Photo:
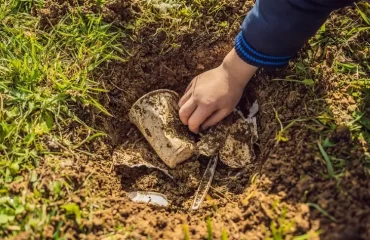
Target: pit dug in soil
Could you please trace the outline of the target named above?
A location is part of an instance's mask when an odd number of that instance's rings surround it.
[[[256,101],[249,110],[247,119],[240,110],[236,110],[221,122],[198,136],[192,135],[181,122],[178,116],[178,107],[179,95],[173,91],[165,90],[157,90],[143,96],[132,106],[129,117],[132,123],[136,125],[143,137],[133,142],[127,142],[115,150],[113,154],[113,164],[118,174],[122,176],[122,183],[126,191],[139,203],[140,199],[155,205],[156,201],[150,202],[150,196],[165,203],[169,195],[170,204],[175,207],[187,208],[196,187],[197,189],[192,209],[198,209],[211,185],[218,159],[225,165],[223,169],[230,171],[223,179],[230,178],[232,169],[243,172],[247,169],[254,169],[256,157],[254,151],[255,144],[258,137],[257,132],[257,125],[255,116],[258,111],[258,105]],[[204,171],[202,163],[209,161],[209,166]],[[201,180],[201,173],[205,174]],[[158,201],[158,205],[164,205]]]
[[[168,171],[175,181],[167,174],[155,169],[144,167],[131,168],[123,167],[117,168],[115,173],[110,175],[111,179],[117,178],[120,183],[111,187],[108,182],[106,186],[115,193],[124,196],[131,191],[149,191],[162,193],[166,195],[170,203],[168,208],[162,209],[147,204],[135,203],[127,198],[118,203],[113,201],[111,207],[122,213],[114,219],[125,225],[135,227],[134,233],[143,239],[150,235],[153,239],[184,239],[184,225],[188,225],[190,239],[207,239],[207,217],[212,218],[213,234],[214,239],[221,239],[222,229],[228,232],[229,239],[261,239],[272,238],[272,227],[281,224],[289,227],[280,229],[287,236],[299,236],[309,234],[312,239],[366,239],[357,236],[370,236],[370,209],[365,203],[368,198],[369,181],[359,160],[364,156],[361,150],[354,151],[358,143],[347,138],[332,138],[337,145],[329,152],[348,161],[348,165],[340,182],[325,177],[325,165],[317,147],[317,141],[321,137],[323,126],[312,123],[315,128],[307,127],[305,122],[295,124],[284,134],[288,142],[277,142],[275,138],[280,127],[276,117],[277,111],[279,119],[285,126],[295,119],[310,118],[324,111],[327,106],[314,100],[306,86],[275,81],[271,81],[271,76],[261,73],[250,82],[238,107],[247,117],[248,107],[257,99],[260,107],[257,117],[259,139],[255,162],[249,168],[238,170],[230,168],[220,161],[217,166],[212,185],[205,200],[198,211],[190,211],[194,195],[209,161],[208,157],[187,160],[174,169]],[[110,143],[114,148],[110,153],[115,153],[120,149],[133,149],[138,150],[165,166],[152,149],[138,129],[128,121],[129,108],[142,96],[154,90],[164,88],[183,93],[190,80],[204,70],[216,67],[233,45],[218,40],[214,45],[172,52],[167,55],[154,57],[149,51],[134,57],[124,65],[114,64],[103,75],[106,82],[111,82],[108,109],[116,114],[114,118],[101,120],[104,131],[108,133],[111,139]],[[314,203],[334,218],[329,218],[306,203]],[[282,78],[292,73],[287,71],[274,73],[274,77]],[[317,96],[325,96],[324,84],[318,86]],[[189,66],[187,62],[200,62],[204,67],[198,69],[197,65]],[[355,217],[348,219],[348,214]]]

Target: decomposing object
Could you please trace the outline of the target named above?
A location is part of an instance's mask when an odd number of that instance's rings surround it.
[[[179,97],[177,93],[169,90],[156,90],[145,95],[138,100],[131,108],[129,114],[130,121],[135,124],[150,145],[154,150],[157,156],[153,158],[153,156],[149,157],[143,153],[143,147],[139,150],[128,148],[121,150],[115,152],[113,157],[115,166],[139,167],[143,166],[160,170],[168,176],[172,178],[166,167],[174,168],[180,163],[194,156],[202,155],[211,158],[197,190],[192,207],[192,211],[198,209],[206,196],[211,185],[218,161],[219,160],[231,168],[243,168],[254,162],[255,157],[254,150],[254,145],[258,139],[257,130],[256,115],[259,109],[257,100],[249,110],[249,114],[246,119],[241,112],[236,110],[229,116],[217,125],[209,129],[206,133],[202,133],[199,141],[196,144],[188,129],[181,122],[178,115],[178,105]],[[133,192],[128,195],[134,201],[138,201],[152,203],[158,202],[163,205],[169,204],[166,197],[160,193],[142,192]]]
[[[158,155],[170,168],[174,168],[178,164],[190,158],[195,153],[195,144],[185,126],[181,122],[178,115],[178,105],[179,97],[177,93],[169,90],[158,90],[149,93],[140,98],[131,108],[129,114],[130,121],[137,126],[140,131]]]
[[[254,144],[257,140],[255,134],[255,126],[252,119],[248,120],[244,118],[238,114],[239,118],[229,127],[227,136],[222,147],[219,151],[220,160],[228,166],[232,168],[242,168],[251,163],[255,158],[254,148]]]
[[[218,153],[221,161],[231,168],[242,168],[251,163],[255,159],[254,149],[254,145],[257,140],[257,127],[255,115],[258,111],[258,104],[256,101],[250,109],[248,117],[246,119],[240,111],[236,110],[219,124],[212,128],[205,134],[201,136],[201,140],[196,144],[200,154],[209,157]]]
[[[173,177],[168,171],[165,164],[160,162],[160,160],[155,156],[151,156],[149,157],[147,152],[148,152],[145,148],[137,149],[132,149],[121,147],[117,149],[116,149],[113,154],[113,165],[114,167],[118,167],[125,166],[131,168],[140,167],[144,167],[151,168],[159,170],[168,176],[168,177],[173,178]]]

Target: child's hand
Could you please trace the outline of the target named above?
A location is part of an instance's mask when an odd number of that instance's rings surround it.
[[[219,67],[204,73],[196,77],[189,85],[186,93],[181,99],[179,103],[180,109],[179,113],[181,121],[188,126],[191,131],[198,134],[200,126],[204,129],[216,124],[232,112],[239,101],[243,91],[244,86],[240,83],[234,81],[229,77],[227,72],[221,66]]]
[[[242,95],[244,88],[257,69],[257,68],[246,63],[237,56],[235,50],[232,50],[226,57],[221,66],[206,72],[196,77],[189,85],[184,95],[179,102],[179,113],[181,121],[190,128],[190,132],[199,133],[199,128],[205,129],[218,123],[219,122],[231,113],[238,103]]]

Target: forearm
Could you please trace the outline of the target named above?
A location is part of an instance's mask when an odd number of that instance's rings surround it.
[[[229,79],[233,79],[233,80],[238,82],[238,85],[244,88],[248,82],[252,77],[255,73],[257,71],[258,67],[249,64],[243,61],[237,54],[234,48],[229,53],[225,58],[221,66],[228,74],[229,75]]]
[[[249,64],[260,67],[280,67],[286,65],[292,56],[296,54],[307,40],[317,31],[326,20],[332,11],[355,2],[354,0],[257,0],[256,4],[248,14],[242,25],[242,30],[237,37],[235,41],[235,48],[239,57]]]

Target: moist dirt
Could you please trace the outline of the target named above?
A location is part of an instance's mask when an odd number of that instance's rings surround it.
[[[144,40],[139,44],[134,41],[128,43],[134,49],[128,63],[113,62],[105,65],[96,73],[95,78],[103,83],[109,92],[100,99],[113,116],[82,114],[87,123],[107,133],[109,137],[91,144],[86,150],[94,155],[71,156],[72,159],[44,160],[43,168],[38,169],[44,178],[55,178],[55,171],[50,170],[58,165],[63,176],[68,176],[69,182],[79,190],[71,194],[71,200],[83,207],[99,202],[103,206],[90,221],[83,222],[84,230],[76,226],[65,225],[62,230],[79,239],[99,239],[114,231],[116,239],[148,239],[184,239],[184,228],[189,230],[190,239],[207,239],[207,219],[211,218],[213,239],[221,239],[222,232],[227,232],[229,239],[264,239],[273,237],[273,228],[291,237],[309,233],[312,239],[370,239],[370,182],[360,162],[363,153],[358,143],[352,140],[348,129],[341,127],[326,134],[336,145],[327,152],[347,161],[347,166],[339,180],[327,177],[325,164],[316,145],[324,129],[308,119],[326,107],[322,102],[316,101],[307,86],[271,80],[272,76],[282,78],[290,73],[290,68],[277,72],[261,72],[249,83],[239,107],[243,112],[257,99],[261,108],[257,116],[259,139],[256,149],[256,159],[247,169],[234,170],[219,162],[209,194],[198,211],[190,211],[194,195],[208,162],[208,158],[191,159],[168,171],[173,179],[157,169],[118,167],[113,167],[113,153],[120,148],[130,149],[145,148],[146,155],[153,158],[153,151],[135,126],[131,124],[128,118],[129,109],[135,101],[148,92],[158,89],[170,89],[182,94],[193,77],[220,64],[223,58],[232,47],[232,39],[239,28],[232,28],[229,33],[219,36],[212,31],[204,35],[202,27],[193,34],[183,36],[179,39],[180,47],[164,54],[155,46],[161,46],[161,37],[150,35],[156,31],[149,26],[140,33]],[[109,1],[105,8],[99,9],[92,3],[60,1],[56,2],[51,1],[38,13],[46,26],[71,9],[81,6],[87,12],[103,11],[105,21],[112,22],[117,26],[133,19],[139,11],[133,1]],[[131,202],[125,195],[130,191],[155,191],[166,195],[170,203],[168,209]],[[226,17],[233,13],[245,13],[247,9],[243,2],[230,4],[218,18],[229,21],[238,20]],[[280,128],[276,113],[284,125],[296,119],[302,119],[283,133],[287,141],[278,142],[275,138]],[[324,78],[314,91],[316,98],[324,97],[327,83]],[[130,234],[114,230],[117,225],[126,227]],[[313,203],[326,211],[326,215],[306,203]],[[93,184],[89,187],[83,186],[87,178]]]

